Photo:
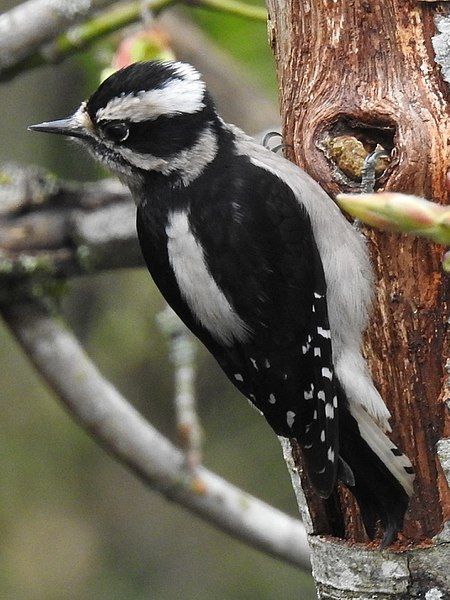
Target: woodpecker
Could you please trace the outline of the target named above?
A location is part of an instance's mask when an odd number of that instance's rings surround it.
[[[159,290],[182,320],[213,355],[232,383],[263,415],[278,436],[296,439],[303,450],[306,470],[315,492],[325,499],[331,495],[339,478],[353,493],[359,505],[367,533],[373,539],[380,524],[383,531],[382,547],[392,544],[401,528],[413,487],[414,474],[410,460],[388,439],[390,413],[373,383],[361,351],[362,334],[366,326],[372,297],[373,277],[364,239],[342,215],[330,197],[300,168],[254,141],[237,127],[222,121],[199,73],[189,63],[153,61],[133,64],[111,75],[71,117],[29,127],[33,130],[65,135],[80,141],[98,161],[110,169],[128,186],[137,206],[137,231],[144,259]]]

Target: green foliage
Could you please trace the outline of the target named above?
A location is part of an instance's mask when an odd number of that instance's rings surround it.
[[[269,92],[276,96],[276,82],[274,60],[267,42],[267,24],[262,22],[251,21],[231,15],[226,15],[200,8],[195,11],[190,11],[189,15],[206,30],[209,36],[213,39],[228,52],[249,69],[252,74],[265,88]],[[252,0],[251,4],[263,7],[265,2],[260,0]]]

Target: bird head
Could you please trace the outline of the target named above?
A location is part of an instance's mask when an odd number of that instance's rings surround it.
[[[188,185],[215,156],[217,151],[217,128],[218,118],[211,99],[198,72],[189,64],[177,62],[158,62],[152,61],[132,64],[116,72],[104,81],[88,100],[82,103],[72,116],[67,118],[30,126],[29,130],[60,134],[74,138],[84,144],[94,157],[129,183],[133,178],[156,172],[179,180]]]

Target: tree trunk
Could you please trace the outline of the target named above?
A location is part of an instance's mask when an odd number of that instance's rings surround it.
[[[449,52],[434,37],[437,18],[450,20],[445,4],[424,3],[412,0],[268,0],[270,38],[277,61],[285,141],[289,157],[300,165],[333,196],[340,191],[360,191],[361,160],[379,143],[390,155],[378,173],[376,189],[414,193],[442,203],[448,202],[447,177],[449,124],[448,106],[449,90],[433,53],[433,42],[443,68]],[[378,281],[372,322],[366,337],[365,350],[377,385],[392,414],[393,438],[414,463],[417,475],[415,489],[402,538],[390,552],[380,552],[367,543],[355,505],[347,492],[340,490],[333,501],[322,502],[306,488],[301,492],[296,468],[291,471],[301,504],[305,493],[310,521],[314,571],[320,598],[450,598],[449,539],[450,497],[448,482],[450,463],[448,406],[449,388],[448,278],[440,271],[441,248],[423,240],[366,229]],[[345,522],[347,544],[332,538],[338,522]],[[293,457],[301,473],[299,454],[294,447]]]

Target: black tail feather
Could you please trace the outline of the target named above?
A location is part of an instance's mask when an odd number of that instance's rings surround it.
[[[355,486],[355,480],[353,472],[349,466],[341,456],[339,456],[338,470],[337,474],[338,480],[344,484],[348,487],[352,487]]]
[[[409,495],[404,487],[369,444],[362,436],[358,422],[344,405],[340,413],[340,455],[350,468],[354,476],[354,485],[350,487],[348,475],[344,481],[357,500],[365,528],[368,535],[372,540],[375,536],[379,520],[384,533],[381,544],[382,548],[389,546],[396,538],[398,533],[402,529],[404,517],[409,503]],[[376,436],[385,437],[383,433],[374,429],[378,426],[373,422],[373,426]],[[394,453],[391,460],[395,460]]]

